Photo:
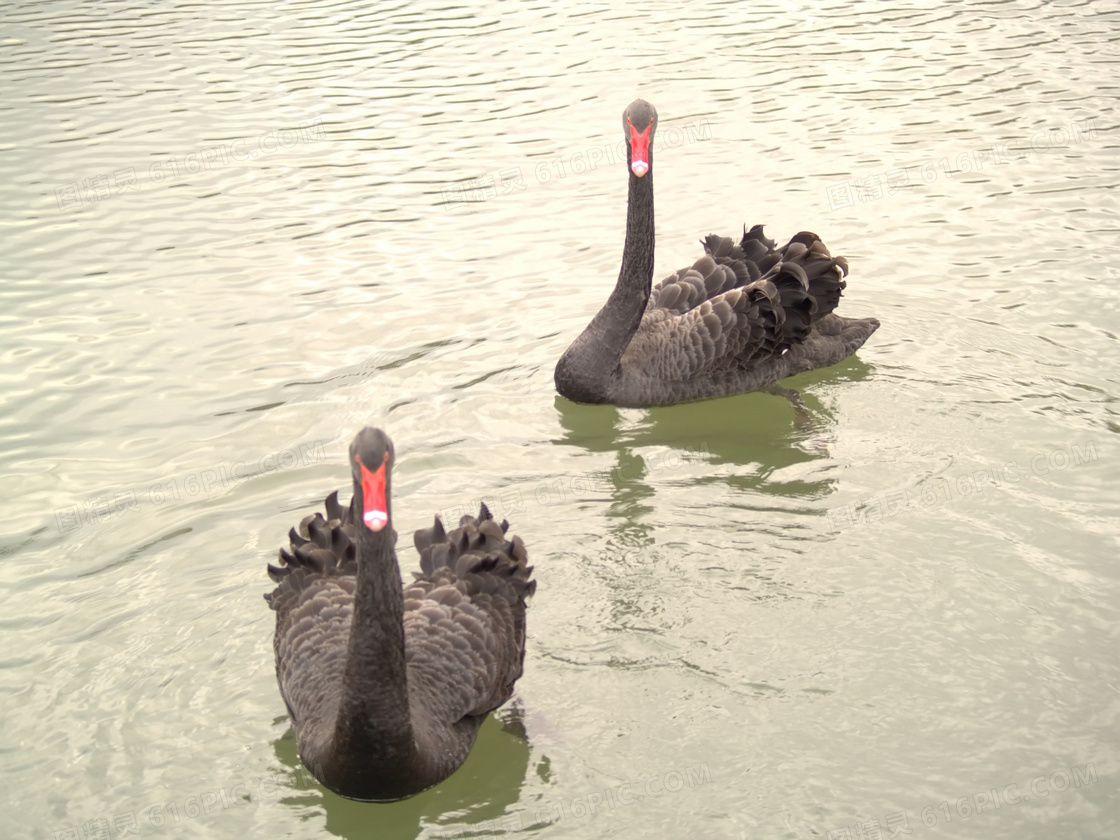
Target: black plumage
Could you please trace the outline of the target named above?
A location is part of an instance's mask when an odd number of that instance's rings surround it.
[[[790,375],[835,364],[857,350],[880,325],[874,318],[854,319],[835,315],[849,267],[844,257],[833,257],[816,234],[801,231],[780,249],[757,226],[745,232],[740,242],[711,234],[702,241],[706,255],[652,287],[654,240],[652,141],[658,119],[654,107],[638,99],[623,114],[630,170],[626,239],[619,279],[605,306],[559,360],[554,374],[557,391],[574,401],[632,406],[660,405],[756,390]]]
[[[366,428],[350,446],[355,495],[347,507],[340,506],[336,491],[325,499],[325,512],[307,516],[289,533],[290,545],[267,570],[278,586],[265,597],[276,614],[275,646],[277,678],[295,730],[301,760],[324,785],[349,798],[383,801],[406,797],[437,783],[456,770],[468,754],[484,717],[510,698],[524,659],[526,599],[536,590],[521,538],[506,536],[508,523],[497,523],[483,504],[477,517],[466,516],[448,533],[437,515],[433,526],[414,533],[421,567],[410,584],[403,587],[395,554],[390,504],[393,448],[383,431]],[[384,526],[366,527],[363,477],[384,464]]]

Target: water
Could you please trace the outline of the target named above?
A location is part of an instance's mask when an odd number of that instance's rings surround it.
[[[1117,11],[1112,3],[653,5],[248,3],[211,4],[45,3],[4,8],[0,60],[3,217],[0,636],[0,821],[8,838],[253,836],[438,837],[856,837],[1115,838],[1117,795]],[[408,532],[487,496],[526,541],[540,582],[517,699],[488,722],[468,763],[442,786],[404,803],[362,806],[327,793],[301,771],[274,678],[265,568],[292,524],[347,480],[346,445],[367,422],[387,428],[398,451],[395,512],[405,570],[414,563]],[[807,407],[764,393],[650,411],[572,406],[552,392],[554,361],[602,302],[616,276],[624,230],[625,170],[615,157],[623,108],[639,94],[658,106],[658,275],[692,262],[701,236],[763,221],[775,239],[812,229],[853,266],[843,310],[884,324],[854,359],[792,381]]]

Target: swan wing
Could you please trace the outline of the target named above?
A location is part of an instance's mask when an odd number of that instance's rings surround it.
[[[763,235],[761,225],[746,232],[738,245],[729,238],[710,235],[703,242],[706,254],[689,267],[667,277],[653,289],[644,317],[622,359],[622,365],[650,377],[670,381],[688,381],[702,376],[748,370],[808,338],[814,322],[831,312],[838,304],[848,264],[841,258],[833,258],[815,233],[801,232],[779,250]]]
[[[341,509],[335,492],[325,501],[326,519],[320,512],[309,516],[289,532],[290,547],[280,551],[280,565],[267,567],[270,575],[279,585],[265,597],[278,616],[274,642],[278,683],[294,724],[302,733],[330,727],[336,713],[343,679],[356,581],[356,557],[350,508]]]
[[[478,518],[463,516],[460,527],[446,534],[438,517],[433,527],[416,532],[416,543],[421,555],[421,571],[405,590],[405,646],[410,702],[449,726],[468,716],[484,715],[507,701],[523,668],[526,600],[535,589],[523,542],[516,536],[506,540],[507,523],[497,524],[483,504]]]
[[[784,314],[778,302],[778,292],[772,282],[763,279],[743,288],[736,288],[701,303],[695,308],[679,314],[663,310],[647,311],[621,361],[622,368],[651,378],[669,381],[687,381],[723,370],[752,365],[774,354],[778,347]]]
[[[764,236],[762,226],[755,226],[749,233],[744,228],[744,237],[738,245],[732,239],[711,234],[701,241],[705,254],[691,266],[668,276],[652,289],[647,309],[664,309],[675,314],[681,314],[738,286],[745,286],[757,280],[781,259],[780,254],[774,249],[775,243]]]

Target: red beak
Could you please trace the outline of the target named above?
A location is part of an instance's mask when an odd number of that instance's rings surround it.
[[[384,528],[388,521],[388,517],[385,490],[385,462],[372,474],[359,460],[363,501],[363,520],[367,528],[376,532]]]
[[[631,151],[630,170],[638,177],[643,177],[650,170],[649,155],[649,146],[652,123],[640,134],[628,121],[630,129]]]

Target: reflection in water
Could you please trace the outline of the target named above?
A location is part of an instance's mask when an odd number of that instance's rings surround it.
[[[711,467],[707,477],[696,479],[697,484],[724,482],[733,488],[766,494],[809,499],[821,498],[832,491],[832,479],[785,478],[783,473],[787,468],[828,457],[827,443],[834,421],[831,411],[812,391],[790,392],[786,387],[769,393],[757,392],[722,398],[647,409],[619,409],[613,406],[591,406],[574,403],[558,396],[554,401],[565,435],[552,443],[577,446],[591,452],[617,453],[617,465],[609,471],[613,497],[610,514],[640,528],[640,519],[651,509],[643,503],[653,492],[643,480],[652,470],[647,458],[654,462],[653,471],[683,459],[704,459]],[[830,369],[806,373],[781,384],[804,390],[819,382],[856,382],[870,376],[871,368],[854,356]],[[642,449],[656,451],[643,456]]]
[[[277,757],[288,769],[288,792],[280,801],[299,810],[301,820],[322,811],[326,815],[326,831],[336,836],[358,840],[413,840],[425,829],[434,829],[441,837],[441,828],[450,836],[456,836],[507,822],[514,825],[519,818],[515,805],[519,802],[529,767],[530,749],[520,709],[514,704],[489,716],[482,726],[470,755],[458,771],[437,786],[407,799],[389,803],[364,803],[342,798],[319,784],[299,761],[294,734],[290,728],[273,744]]]
[[[817,501],[833,494],[837,481],[829,448],[838,422],[825,401],[827,390],[869,377],[871,369],[854,356],[836,366],[785,380],[773,393],[754,393],[664,407],[637,409],[582,405],[557,397],[554,404],[564,434],[551,442],[608,456],[591,477],[572,479],[573,492],[579,482],[609,498],[594,505],[605,519],[599,536],[585,544],[580,560],[609,592],[600,629],[625,631],[626,635],[607,635],[581,652],[582,659],[638,668],[662,665],[679,655],[662,641],[689,619],[678,592],[693,576],[743,594],[744,599],[770,602],[799,596],[780,572],[787,559],[772,549],[758,552],[758,537],[780,536],[786,552],[798,552],[797,542],[814,539],[822,512]]]

